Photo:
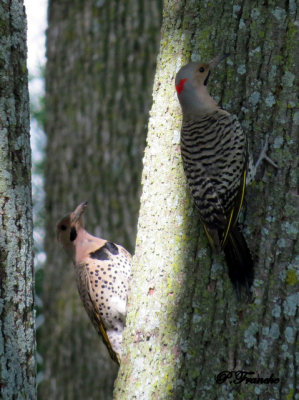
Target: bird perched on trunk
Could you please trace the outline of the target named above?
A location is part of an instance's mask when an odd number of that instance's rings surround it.
[[[100,238],[91,235],[84,228],[82,215],[87,205],[87,201],[78,205],[75,210],[60,221],[57,226],[57,236],[63,247],[74,263],[77,285],[80,296],[87,313],[98,333],[103,339],[112,359],[119,364],[121,356],[122,335],[125,326],[128,285],[131,273],[132,258],[130,254],[121,246]]]
[[[241,286],[245,288],[250,297],[250,288],[253,282],[254,273],[252,257],[237,222],[244,198],[248,161],[247,144],[246,137],[236,117],[219,107],[213,98],[209,95],[207,86],[211,70],[228,55],[222,55],[207,63],[191,62],[180,69],[176,76],[175,84],[183,115],[181,134],[181,152],[185,174],[201,218],[205,231],[210,243],[217,253],[224,250],[228,267],[229,276],[234,287],[238,298],[240,298]]]

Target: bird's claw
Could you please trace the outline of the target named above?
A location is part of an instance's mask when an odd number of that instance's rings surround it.
[[[261,151],[257,161],[254,168],[255,168],[255,172],[256,171],[262,161],[265,160],[275,168],[278,168],[278,165],[270,158],[267,155],[269,140],[269,135],[267,134],[266,136],[265,143]]]
[[[262,161],[266,161],[275,168],[278,168],[278,165],[268,156],[267,155],[269,140],[268,142],[269,137],[268,133],[266,136],[264,145],[256,162],[254,166],[253,164],[253,160],[250,156],[249,163],[248,173],[247,175],[246,184],[250,184],[255,178],[257,170],[260,165]]]

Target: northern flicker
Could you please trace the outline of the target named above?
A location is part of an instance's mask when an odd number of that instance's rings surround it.
[[[222,55],[207,63],[191,62],[180,69],[176,76],[175,84],[183,115],[183,119],[181,131],[181,152],[185,174],[207,236],[211,245],[217,252],[224,250],[228,267],[229,276],[234,287],[238,298],[240,298],[241,288],[245,287],[248,296],[250,296],[250,288],[253,282],[254,272],[252,258],[246,242],[237,222],[244,198],[248,160],[247,144],[246,137],[238,121],[237,117],[220,108],[212,97],[208,94],[207,86],[211,71],[226,55]]]
[[[121,246],[103,239],[93,236],[84,229],[83,219],[82,215],[87,205],[87,201],[78,205],[75,210],[60,221],[57,226],[57,237],[72,260],[74,264],[78,290],[85,309],[89,317],[98,333],[103,339],[112,359],[119,364],[121,356],[122,335],[125,326],[128,285],[131,273],[132,258],[130,254]]]

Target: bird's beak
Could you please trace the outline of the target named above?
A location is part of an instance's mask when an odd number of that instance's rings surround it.
[[[86,201],[78,205],[74,211],[71,216],[71,222],[73,223],[77,222],[85,210],[85,209],[87,206],[88,202]]]
[[[220,55],[216,57],[209,62],[209,65],[210,69],[214,69],[219,63],[229,56],[229,54],[224,54]]]

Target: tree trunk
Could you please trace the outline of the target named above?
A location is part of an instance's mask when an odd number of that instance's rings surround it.
[[[154,101],[151,113],[142,180],[143,185],[127,325],[124,336],[124,358],[116,385],[115,399],[225,399],[242,398],[277,399],[282,398],[295,399],[296,371],[295,351],[296,329],[295,320],[298,297],[296,293],[298,250],[298,201],[297,192],[298,172],[295,161],[298,154],[298,145],[295,133],[299,120],[294,108],[295,104],[295,3],[256,1],[254,9],[251,2],[222,1],[218,2],[168,0],[164,6],[161,43],[154,87]],[[255,158],[265,141],[266,133],[270,132],[268,153],[279,166],[278,171],[268,164],[262,165],[255,183],[248,188],[245,207],[240,219],[255,262],[254,300],[252,304],[238,303],[229,280],[223,256],[213,256],[198,220],[198,213],[192,204],[183,171],[179,148],[180,108],[175,94],[174,77],[179,68],[191,59],[207,61],[224,52],[232,55],[210,77],[209,90],[225,109],[237,115],[248,137],[250,148]],[[255,372],[249,377],[271,378],[269,383],[239,382],[234,372],[229,380],[225,373],[216,378],[222,371],[241,371]]]
[[[135,241],[140,192],[141,163],[145,142],[148,113],[152,100],[151,95],[157,51],[160,37],[161,1],[131,0],[125,2],[88,0],[81,2],[51,0],[49,4],[49,26],[47,36],[46,101],[47,118],[46,131],[48,139],[46,169],[46,240],[47,264],[45,268],[44,289],[43,295],[45,322],[40,333],[40,344],[44,362],[44,380],[40,386],[40,396],[44,399],[106,399],[112,398],[112,386],[118,369],[110,359],[108,353],[86,315],[77,292],[72,264],[56,241],[56,222],[84,199],[89,202],[85,220],[87,230],[91,233],[118,243],[132,251]]]
[[[28,72],[26,66],[27,49],[26,44],[26,18],[22,1],[0,1],[1,36],[0,41],[0,62],[1,66],[0,85],[1,94],[0,117],[0,222],[1,227],[0,234],[0,398],[5,400],[16,399],[25,399],[32,400],[36,398],[35,330],[33,300],[32,208],[31,201],[31,162],[29,122]]]

